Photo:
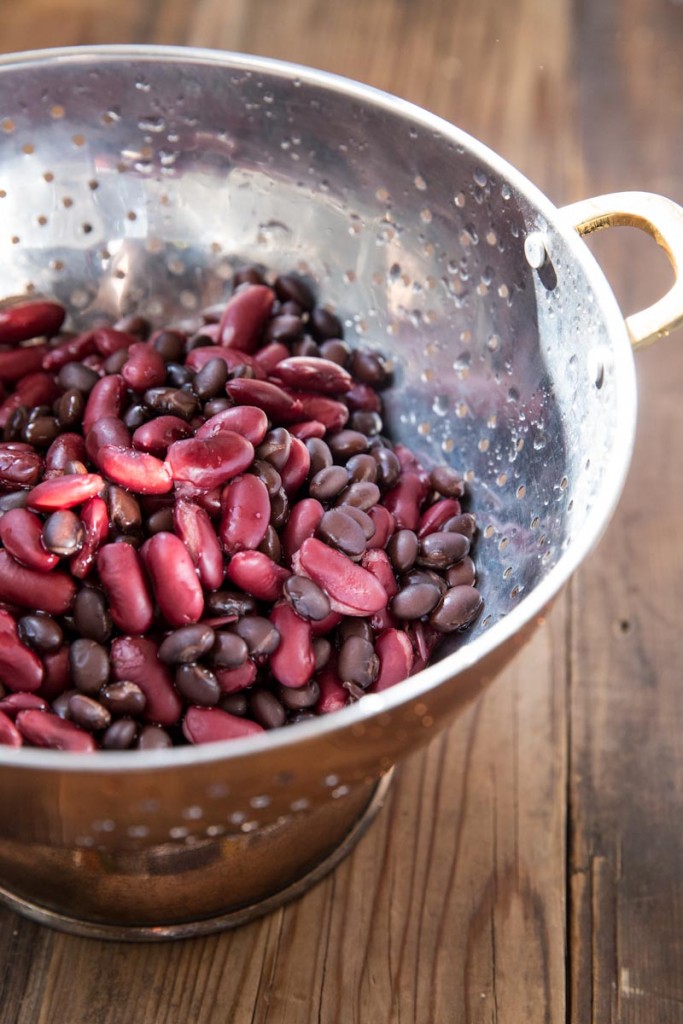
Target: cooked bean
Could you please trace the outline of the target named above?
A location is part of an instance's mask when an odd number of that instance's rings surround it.
[[[221,695],[221,691],[214,673],[204,666],[196,664],[181,664],[175,674],[175,685],[179,692],[192,704],[204,706],[212,706],[217,704]]]
[[[213,358],[206,363],[197,373],[194,378],[193,385],[194,391],[202,401],[216,397],[224,390],[228,377],[228,370],[226,365],[222,360]]]
[[[103,685],[108,681],[110,670],[110,664],[107,650],[101,645],[92,640],[80,637],[71,644],[69,654],[71,673],[74,684],[79,691],[86,694],[97,694]]]
[[[351,557],[361,556],[366,548],[366,539],[364,531],[360,524],[353,518],[345,513],[343,507],[332,509],[324,514],[318,527],[318,534],[323,540]]]
[[[277,277],[274,284],[274,288],[278,299],[282,302],[294,301],[302,310],[310,312],[314,305],[314,296],[308,284],[299,276],[292,274],[284,274]]]
[[[166,749],[172,747],[173,743],[171,738],[166,730],[160,726],[154,725],[148,725],[141,730],[136,743],[137,749],[145,751]]]
[[[285,723],[286,715],[284,707],[274,694],[264,689],[254,689],[249,696],[249,707],[254,720],[266,729],[271,729],[279,727]]]
[[[476,575],[474,563],[470,557],[466,556],[462,561],[448,569],[446,573],[446,581],[449,587],[454,587],[463,585],[474,586]]]
[[[411,620],[419,619],[428,614],[435,608],[441,598],[439,588],[430,583],[415,583],[400,591],[393,599],[390,606],[391,611],[398,619]]]
[[[356,349],[351,356],[350,370],[355,378],[364,383],[371,385],[378,390],[388,385],[389,377],[386,368],[380,356],[368,350]]]
[[[380,489],[376,484],[369,481],[363,481],[352,484],[339,495],[336,504],[352,506],[360,509],[364,511],[369,511],[379,501],[380,495]]]
[[[387,546],[387,551],[394,567],[398,573],[408,572],[414,565],[417,559],[419,546],[416,534],[411,530],[398,530],[390,539]]]
[[[467,537],[471,540],[476,530],[476,521],[475,516],[467,512],[452,516],[441,525],[441,530],[445,532],[455,532],[460,533]]]
[[[95,742],[89,732],[83,730],[73,723],[42,711],[32,710],[19,712],[16,721],[16,726],[23,738],[27,740],[36,746],[76,752],[89,752],[96,749]]]
[[[140,716],[144,711],[147,703],[145,695],[138,685],[131,681],[123,680],[103,687],[99,695],[100,702],[112,714],[133,715]]]
[[[377,476],[376,481],[382,488],[391,488],[397,483],[401,470],[399,461],[394,452],[384,447],[377,447],[371,449],[370,453],[377,463]]]
[[[360,636],[349,636],[341,646],[338,657],[337,670],[342,681],[355,683],[363,689],[367,689],[376,678],[379,670],[379,660],[376,654],[372,643]]]
[[[167,361],[171,362],[176,361],[182,358],[184,347],[184,337],[180,334],[174,331],[168,330],[161,330],[154,338],[153,345],[157,352]]]
[[[73,695],[69,698],[69,718],[83,728],[91,732],[96,732],[107,728],[111,723],[111,716],[108,710],[97,701],[81,692]]]
[[[318,637],[312,641],[312,645],[315,659],[315,673],[321,670],[328,662],[331,656],[332,648],[330,641],[323,637]]]
[[[473,586],[461,585],[454,587],[447,592],[431,615],[429,621],[431,626],[439,632],[449,633],[470,624],[477,616],[483,606],[483,601],[478,591]]]
[[[360,618],[345,617],[338,626],[337,634],[341,645],[350,637],[353,636],[360,637],[369,642],[372,642],[373,636],[372,626],[368,620]]]
[[[351,483],[364,482],[375,483],[377,478],[378,464],[371,454],[361,453],[350,457],[346,463],[346,469],[350,476]]]
[[[239,692],[224,694],[219,701],[219,708],[232,715],[240,717],[245,717],[248,712],[248,697],[244,691]]]
[[[330,602],[323,590],[310,580],[305,577],[293,575],[284,582],[283,594],[299,617],[307,620],[320,621],[330,614]]]
[[[112,723],[106,730],[101,739],[102,748],[105,750],[124,750],[132,747],[136,737],[138,729],[137,723],[129,718],[122,718]]]
[[[287,429],[280,427],[268,432],[263,441],[256,450],[256,455],[258,459],[268,462],[279,472],[281,472],[289,457],[292,439],[291,435]]]
[[[182,627],[169,634],[162,642],[159,648],[158,655],[161,660],[168,664],[184,664],[194,662],[200,659],[211,650],[216,639],[216,635],[211,627],[201,624],[195,624]]]
[[[230,669],[238,668],[245,663],[249,655],[249,648],[243,637],[235,633],[225,630],[215,633],[214,642],[209,655],[211,661],[214,666]]]
[[[438,532],[431,534],[420,541],[420,548],[417,560],[419,565],[440,569],[445,569],[458,562],[468,554],[470,546],[469,540],[464,534],[444,532]]]
[[[248,595],[233,591],[219,590],[206,595],[205,604],[206,615],[221,616],[232,616],[236,618],[253,615],[257,609],[256,601]]]
[[[81,549],[85,539],[85,530],[79,517],[72,511],[68,509],[53,512],[46,520],[43,527],[41,539],[44,549],[62,558],[72,556]]]
[[[441,494],[447,497],[458,498],[464,494],[464,485],[462,477],[453,468],[446,466],[438,466],[433,469],[430,474],[430,482],[432,487]]]
[[[107,603],[105,598],[101,591],[91,587],[83,587],[76,596],[73,611],[74,623],[78,631],[82,636],[102,644],[109,638],[112,628],[112,622]]]
[[[318,471],[311,479],[309,485],[309,492],[311,497],[321,501],[329,501],[342,492],[349,482],[349,474],[344,466],[329,466]]]
[[[256,615],[246,615],[237,621],[231,629],[246,642],[251,657],[259,657],[271,654],[276,650],[280,642],[280,633],[270,620]]]
[[[24,616],[18,620],[17,627],[19,636],[23,643],[40,653],[47,653],[57,650],[63,642],[63,632],[59,624],[49,615],[36,615]]]

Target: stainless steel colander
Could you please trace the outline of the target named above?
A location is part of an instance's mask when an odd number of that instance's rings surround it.
[[[625,323],[603,275],[578,234],[611,223],[637,223],[665,245],[674,262],[683,260],[683,211],[661,197],[629,193],[557,209],[503,159],[446,122],[386,94],[326,74],[263,59],[188,49],[109,47],[11,55],[0,60],[0,263],[5,294],[48,293],[68,305],[74,327],[136,311],[161,324],[224,298],[235,265],[254,260],[277,272],[295,268],[314,280],[320,298],[342,317],[348,341],[377,347],[393,361],[395,385],[385,401],[392,432],[430,462],[447,461],[465,472],[480,527],[476,556],[486,611],[472,631],[452,639],[439,661],[403,684],[322,719],[246,740],[166,751],[79,755],[0,748],[0,899],[35,919],[86,934],[127,938],[159,938],[196,934],[239,923],[301,892],[346,853],[381,801],[388,771],[404,753],[427,742],[476,696],[531,634],[549,603],[598,539],[615,507],[629,462],[635,426],[635,386],[632,346],[666,332],[683,317],[683,290],[680,279],[664,300]]]

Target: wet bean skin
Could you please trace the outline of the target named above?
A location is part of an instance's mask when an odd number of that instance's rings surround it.
[[[46,357],[53,376],[37,380],[34,405],[17,406],[9,381],[1,402],[12,402],[0,447],[0,541],[8,537],[0,562],[0,671],[0,695],[26,703],[6,706],[21,722],[0,729],[0,743],[78,750],[160,750],[178,744],[238,738],[295,724],[394,684],[431,653],[440,636],[466,628],[482,613],[474,560],[477,533],[462,475],[452,466],[423,467],[406,446],[393,444],[380,393],[392,383],[388,365],[378,351],[346,344],[341,316],[320,304],[309,279],[295,273],[273,277],[257,267],[236,272],[234,297],[189,322],[157,328],[136,315],[84,338],[57,334]],[[45,676],[42,694],[11,690],[15,665],[34,689]]]

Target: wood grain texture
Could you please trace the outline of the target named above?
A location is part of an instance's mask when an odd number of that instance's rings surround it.
[[[388,805],[351,857],[302,900],[234,933],[162,946],[103,944],[53,933],[0,910],[0,1024],[174,1024],[178,1022],[256,1024],[542,1024],[649,1021],[683,1022],[683,961],[681,700],[678,676],[682,533],[680,514],[682,418],[676,382],[683,380],[683,348],[672,341],[638,357],[642,420],[629,487],[608,536],[534,641],[473,709],[426,751],[402,764]],[[346,74],[407,97],[458,123],[507,157],[560,203],[619,188],[648,187],[683,200],[681,7],[670,0],[511,0],[503,6],[494,0],[346,0],[335,5],[318,0],[199,0],[194,6],[178,1],[26,0],[4,5],[1,49],[107,42],[190,43],[276,56]],[[613,284],[634,309],[655,297],[663,271],[651,250],[608,241],[600,250]]]

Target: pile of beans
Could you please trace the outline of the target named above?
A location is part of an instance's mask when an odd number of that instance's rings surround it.
[[[443,635],[468,626],[482,608],[469,551],[476,520],[462,509],[463,479],[447,466],[426,470],[409,450],[384,436],[380,391],[390,385],[390,369],[375,351],[348,348],[337,317],[318,304],[304,279],[282,274],[270,286],[257,268],[236,273],[234,293],[224,306],[155,332],[139,315],[77,335],[63,330],[66,310],[52,301],[28,300],[0,308],[0,687],[0,743],[82,751],[156,748],[240,737],[329,713],[370,692],[382,692],[423,667]]]

